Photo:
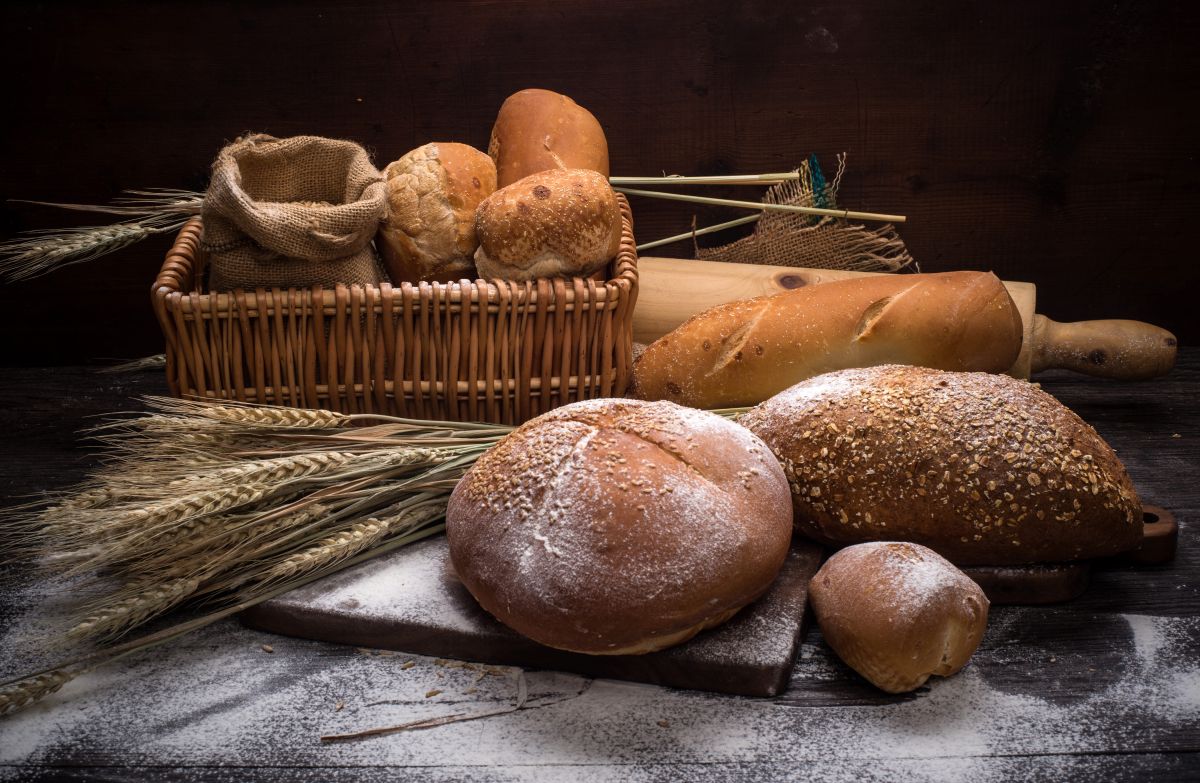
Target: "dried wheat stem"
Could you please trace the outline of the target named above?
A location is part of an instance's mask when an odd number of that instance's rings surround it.
[[[26,678],[0,688],[0,715],[7,715],[58,691],[66,683],[88,670],[82,669],[71,671],[65,669],[60,669]]]
[[[771,185],[799,179],[799,171],[745,175],[720,175],[700,176],[668,175],[653,177],[615,176],[608,177],[612,186],[647,185]]]
[[[377,455],[340,451],[327,451],[252,461],[171,481],[166,485],[174,492],[187,492],[212,484],[224,486],[232,482],[243,484],[254,484],[284,481],[332,471],[354,462],[369,461]]]
[[[262,553],[261,549],[248,546],[269,538],[268,546],[277,546],[287,540],[286,532],[302,528],[329,516],[330,508],[322,504],[312,504],[295,512],[276,516],[258,515],[248,520],[243,516],[210,518],[186,536],[178,536],[173,540],[155,542],[161,545],[161,553],[139,559],[134,567],[143,575],[153,574],[153,579],[158,581],[202,574],[206,581]],[[268,517],[262,523],[256,520]]]
[[[108,367],[98,369],[97,372],[103,374],[132,372],[151,369],[160,369],[166,366],[166,358],[165,354],[155,354],[128,361],[121,362]]]
[[[254,503],[281,491],[281,487],[261,484],[233,484],[226,488],[205,490],[185,497],[148,504],[144,507],[122,511],[114,518],[106,519],[90,527],[96,536],[105,537],[132,529],[134,533],[143,532],[152,525],[165,525],[191,518],[227,510]]]
[[[275,406],[255,405],[217,404],[151,396],[144,399],[156,408],[171,413],[203,418],[227,423],[255,427],[294,429],[319,429],[342,428],[350,425],[351,419],[349,415],[322,409],[303,409]]]
[[[757,214],[716,224],[665,238],[644,243],[636,246],[637,251],[642,251],[716,232],[758,221],[762,214]]]
[[[885,214],[774,203],[715,198],[663,192],[616,187],[616,191],[631,195],[668,200],[760,210],[787,212],[856,220],[895,223],[906,222],[906,217],[902,215]]]
[[[200,583],[200,578],[191,577],[172,580],[160,586],[148,589],[131,597],[119,600],[105,607],[70,629],[68,636],[75,639],[94,637],[113,638],[128,629],[164,612],[178,604],[196,591]]]
[[[0,275],[11,281],[26,279],[45,273],[63,265],[85,261],[135,243],[156,232],[137,223],[121,223],[109,226],[41,232],[0,244]]]
[[[288,579],[323,568],[353,556],[371,547],[391,534],[412,529],[444,514],[444,508],[435,504],[404,509],[396,515],[380,519],[372,517],[345,530],[323,539],[314,546],[279,562],[266,573],[263,580],[268,582]]]

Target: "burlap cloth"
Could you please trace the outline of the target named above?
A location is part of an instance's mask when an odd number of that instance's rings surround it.
[[[263,134],[248,135],[223,148],[213,164],[211,180],[203,202],[203,246],[209,257],[210,289],[216,291],[262,287],[304,287],[316,284],[376,284],[384,280],[371,243],[386,209],[386,190],[383,178],[363,148],[353,142],[310,136],[279,139]]]
[[[914,262],[902,240],[890,224],[872,228],[835,218],[821,218],[794,213],[764,211],[752,235],[722,246],[710,248],[695,247],[696,258],[728,262],[861,271],[897,271]],[[845,166],[845,155],[838,155],[838,169],[832,181],[826,180],[814,154],[798,168],[799,178],[771,187],[763,198],[763,202],[837,209],[836,196]]]

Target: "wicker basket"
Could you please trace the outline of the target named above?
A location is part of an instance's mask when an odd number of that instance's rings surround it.
[[[440,284],[320,287],[205,293],[205,258],[200,248],[201,222],[195,218],[181,230],[152,288],[152,302],[166,340],[167,374],[171,392],[177,396],[215,398],[362,413],[381,413],[416,418],[517,424],[557,406],[582,399],[623,395],[630,378],[632,365],[632,317],[638,289],[637,260],[629,204],[619,193],[623,237],[617,257],[610,263],[607,282],[576,278],[541,279],[531,282],[481,281]]]

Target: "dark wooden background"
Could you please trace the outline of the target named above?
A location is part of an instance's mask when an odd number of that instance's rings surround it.
[[[538,85],[568,93],[597,114],[609,137],[614,174],[714,174],[788,169],[814,151],[831,168],[838,152],[850,153],[841,199],[846,207],[908,214],[901,233],[926,272],[969,267],[1039,284],[1039,310],[1060,320],[1121,316],[1149,320],[1174,330],[1185,344],[1200,338],[1191,300],[1196,282],[1197,160],[1200,15],[1193,3],[1144,0],[983,2],[854,0],[820,5],[766,0],[518,2],[193,2],[185,3],[7,3],[0,12],[5,109],[0,197],[102,203],[129,187],[205,187],[207,165],[222,144],[247,130],[354,138],[368,146],[381,166],[427,140],[459,140],[485,147],[495,111],[508,93]],[[147,293],[168,241],[163,238],[37,281],[0,287],[2,364],[76,363],[159,352],[161,345]],[[635,201],[637,232],[642,241],[686,230],[693,211],[682,205]],[[45,208],[0,204],[0,237],[75,220]],[[734,215],[700,210],[701,223]],[[687,244],[663,249],[660,254],[688,254]]]

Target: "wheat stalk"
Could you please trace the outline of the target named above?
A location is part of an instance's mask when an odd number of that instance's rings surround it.
[[[0,715],[6,715],[16,711],[58,691],[66,684],[87,670],[70,671],[61,669],[24,678],[0,688]]]
[[[382,519],[371,517],[331,536],[323,539],[315,546],[294,555],[276,564],[263,576],[262,581],[271,582],[294,578],[299,575],[325,569],[334,564],[354,556],[371,547],[385,538],[402,530],[407,531],[444,514],[444,501],[439,509],[436,505],[405,509],[399,513]]]
[[[155,354],[136,359],[120,362],[116,364],[98,369],[97,373],[106,374],[132,372],[153,369],[160,369],[166,367],[166,354]]]
[[[178,228],[183,221],[167,226],[150,226],[140,222],[117,223],[109,226],[77,228],[32,232],[24,237],[0,243],[0,276],[10,281],[29,279],[67,265],[84,262],[116,251],[145,239],[149,236]]]
[[[23,202],[81,211],[131,216],[136,218],[105,226],[56,229],[27,232],[24,237],[0,243],[0,277],[13,281],[31,278],[67,265],[84,262],[116,251],[156,234],[177,231],[191,217],[200,213],[204,194],[181,190],[163,189],[159,190],[125,191],[132,195],[118,199],[118,204],[110,206],[53,203],[36,201]]]
[[[197,590],[201,580],[196,577],[174,579],[159,586],[147,589],[131,597],[116,601],[80,622],[68,631],[68,636],[74,640],[91,637],[112,638],[176,606]]]
[[[352,421],[349,415],[333,411],[320,409],[304,409],[275,406],[217,404],[150,396],[146,400],[165,412],[189,416],[199,416],[206,419],[244,426],[291,429],[322,429],[349,427]]]
[[[894,223],[906,222],[906,217],[902,215],[873,213],[840,209],[834,209],[784,204],[707,197],[684,194],[642,190],[623,187],[613,187],[616,191],[629,195],[710,205],[725,206],[766,211],[786,212],[852,220]]]

